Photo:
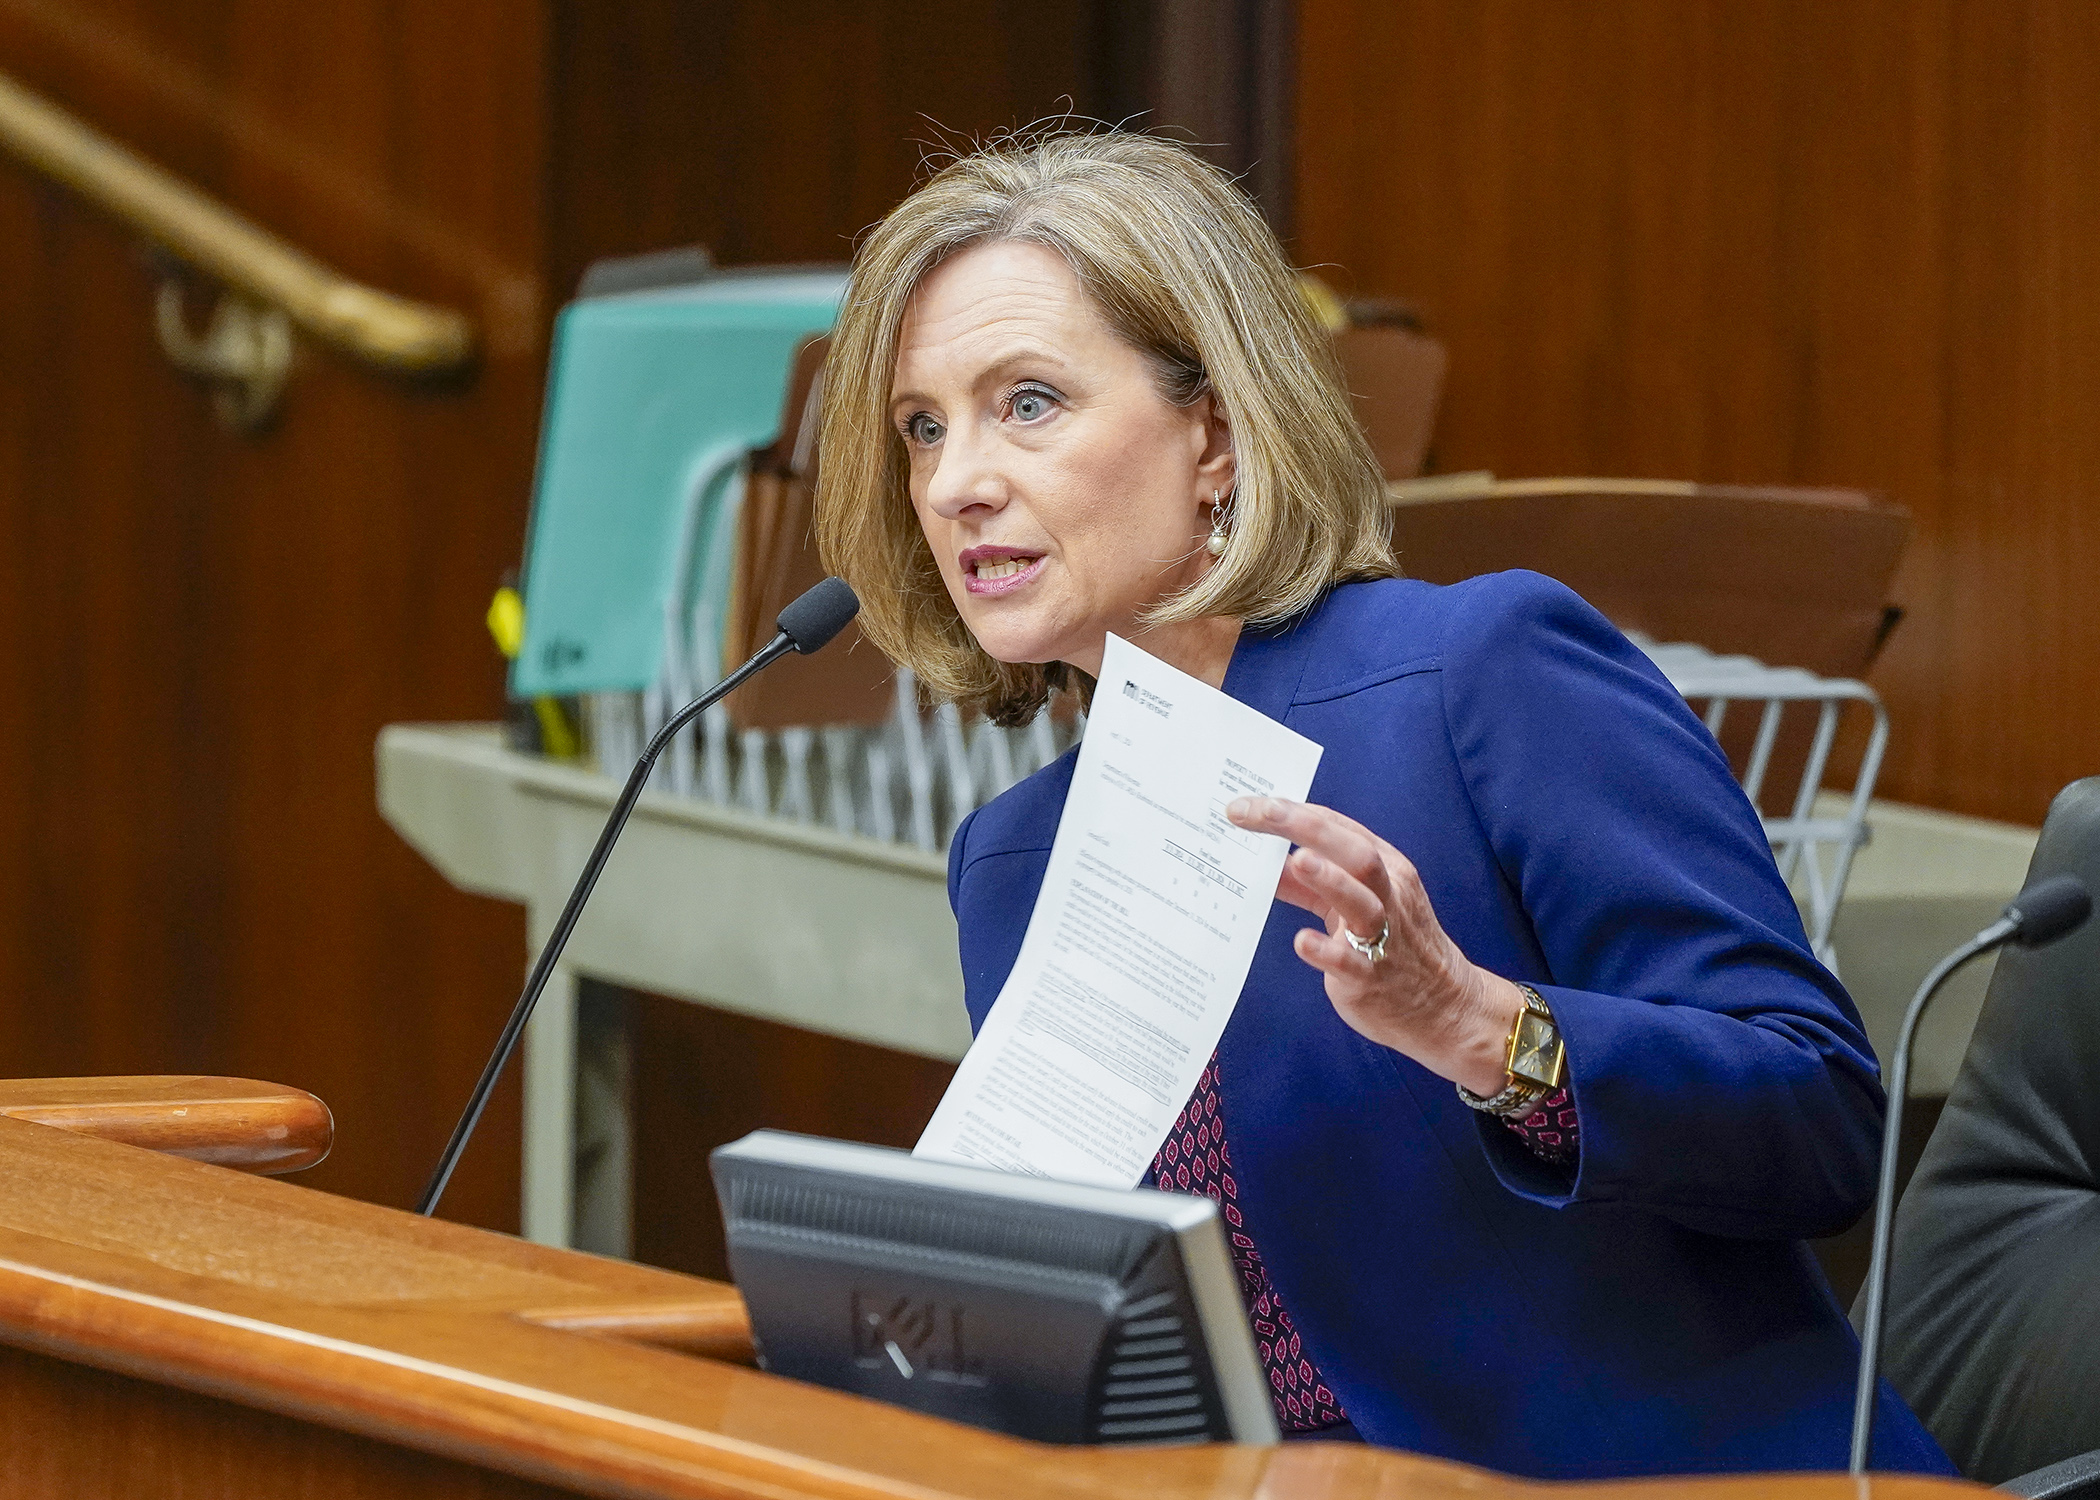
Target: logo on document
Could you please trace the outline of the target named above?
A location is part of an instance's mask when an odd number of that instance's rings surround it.
[[[1123,691],[1126,696],[1163,718],[1169,717],[1173,707],[1171,702],[1143,688],[1134,679],[1126,678],[1123,683]]]
[[[972,1385],[985,1384],[980,1361],[967,1354],[965,1309],[956,1305],[856,1290],[852,1295],[852,1336],[855,1362],[864,1367],[892,1366],[905,1380],[922,1379]]]

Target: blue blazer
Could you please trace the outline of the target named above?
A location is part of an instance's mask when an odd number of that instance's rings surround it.
[[[1465,1107],[1448,1081],[1346,1027],[1291,944],[1308,913],[1276,903],[1219,1051],[1220,1091],[1242,1208],[1283,1302],[1360,1434],[1371,1442],[1543,1478],[1845,1467],[1858,1342],[1802,1239],[1844,1229],[1871,1200],[1884,1104],[1875,1060],[1850,997],[1814,958],[1759,823],[1714,739],[1644,655],[1570,590],[1538,575],[1512,571],[1445,588],[1402,579],[1342,586],[1286,630],[1242,633],[1224,691],[1325,747],[1310,797],[1373,828],[1415,862],[1443,925],[1474,963],[1539,988],[1559,1020],[1582,1131],[1577,1168],[1546,1165],[1501,1124]],[[1069,754],[967,818],[952,841],[950,879],[971,1020],[980,1026],[1016,959],[1074,770]],[[1898,1397],[1883,1387],[1876,1466],[1950,1474],[1951,1464]]]

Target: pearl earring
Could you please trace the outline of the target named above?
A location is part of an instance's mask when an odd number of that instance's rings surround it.
[[[1221,557],[1225,552],[1229,538],[1230,513],[1229,502],[1221,502],[1219,492],[1214,489],[1211,529],[1205,545],[1210,556]]]

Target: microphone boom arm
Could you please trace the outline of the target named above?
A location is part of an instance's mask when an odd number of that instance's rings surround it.
[[[1925,977],[1906,1010],[1891,1058],[1880,1171],[1875,1200],[1872,1248],[1865,1288],[1865,1309],[1850,1455],[1850,1473],[1863,1476],[1869,1462],[1878,1389],[1878,1360],[1885,1301],[1885,1284],[1890,1253],[1902,1122],[1914,1034],[1930,999],[1947,977],[1976,957],[2002,945],[2020,929],[2018,917],[2008,914],[1944,957]]]
[[[2092,894],[2077,876],[2061,872],[2023,888],[1999,919],[1942,959],[1925,977],[1904,1014],[1890,1064],[1869,1273],[1865,1285],[1863,1322],[1850,1455],[1850,1474],[1864,1476],[1870,1457],[1878,1383],[1878,1371],[1896,1195],[1896,1176],[1910,1062],[1916,1031],[1925,1008],[1947,978],[1969,961],[2010,941],[2028,950],[2047,946],[2080,927],[2092,913]]]
[[[656,733],[638,759],[571,894],[531,970],[525,986],[415,1209],[419,1215],[432,1215],[504,1069],[513,1052],[621,832],[639,797],[658,757],[682,728],[782,655],[798,649],[794,638],[784,629],[769,644],[707,692],[675,713]]]

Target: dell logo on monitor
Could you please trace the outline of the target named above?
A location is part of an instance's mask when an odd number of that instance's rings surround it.
[[[966,1355],[964,1308],[955,1305],[855,1290],[852,1295],[853,1348],[856,1362],[866,1368],[889,1364],[906,1381],[920,1378],[968,1384],[984,1383],[976,1362]]]

